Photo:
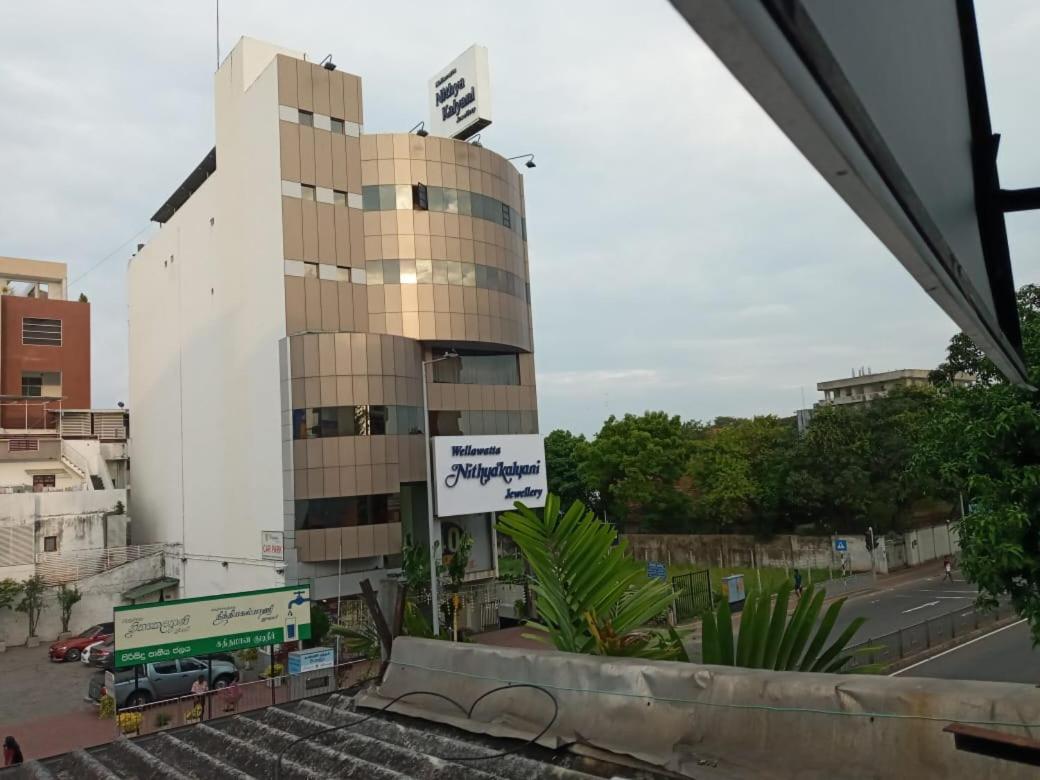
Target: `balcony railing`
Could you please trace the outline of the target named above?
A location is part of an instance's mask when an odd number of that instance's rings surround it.
[[[294,533],[299,560],[306,562],[311,562],[371,557],[379,555],[391,555],[400,553],[402,546],[401,523],[382,524],[323,529],[299,530]]]
[[[153,544],[91,549],[67,553],[37,553],[36,558],[36,571],[48,584],[55,585],[72,582],[97,574],[123,564],[162,553],[171,546],[161,543]]]

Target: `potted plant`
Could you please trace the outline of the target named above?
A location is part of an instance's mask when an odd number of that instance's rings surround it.
[[[184,718],[185,724],[191,724],[198,723],[202,716],[202,705],[201,704],[195,704],[191,709],[186,712]]]
[[[99,703],[98,717],[101,719],[108,719],[114,717],[115,713],[115,701],[112,695],[106,694],[100,698]]]
[[[253,670],[253,665],[256,661],[258,657],[258,652],[256,648],[249,648],[240,652],[239,654],[244,670]]]
[[[283,664],[275,663],[260,673],[259,677],[266,679],[269,687],[279,687],[282,683],[282,677],[284,670]]]
[[[123,735],[135,734],[139,734],[143,718],[141,712],[127,712],[118,714],[118,723],[120,731]]]

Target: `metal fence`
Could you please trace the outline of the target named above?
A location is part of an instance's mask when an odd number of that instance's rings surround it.
[[[713,607],[709,570],[705,569],[701,571],[690,572],[674,576],[671,581],[675,597],[674,607],[675,615],[677,621],[689,620],[699,616]]]
[[[189,695],[145,704],[140,706],[120,708],[114,722],[117,733],[139,735],[211,720],[315,695],[315,672],[305,676],[287,675],[241,683],[236,686],[220,688],[197,695]],[[363,659],[343,664],[326,670],[330,678],[331,687],[337,690],[350,687],[364,680],[378,670],[378,662]]]
[[[1001,602],[992,610],[981,610],[973,606],[963,607],[882,636],[870,638],[850,648],[854,655],[845,671],[868,665],[890,665],[918,655],[932,648],[946,644],[955,639],[993,625],[1013,615],[1014,611],[1010,604]],[[866,648],[877,648],[867,652],[857,652]]]

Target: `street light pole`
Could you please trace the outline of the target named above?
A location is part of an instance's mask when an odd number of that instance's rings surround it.
[[[440,628],[438,593],[437,565],[435,550],[435,533],[432,462],[429,409],[427,381],[427,366],[458,356],[454,351],[447,351],[441,357],[422,361],[423,428],[425,447],[427,505],[428,513],[428,532],[432,626],[434,637],[439,636]]]

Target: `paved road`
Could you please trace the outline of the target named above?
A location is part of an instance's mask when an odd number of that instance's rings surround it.
[[[1026,622],[1020,621],[985,635],[899,672],[901,676],[1025,683],[1032,684],[1040,683],[1040,651],[1032,647],[1030,632]]]
[[[837,625],[839,629],[858,616],[866,617],[867,621],[852,642],[859,642],[871,637],[878,637],[955,610],[971,611],[977,595],[977,587],[965,582],[958,572],[954,572],[954,582],[943,581],[941,570],[932,569],[912,579],[887,586],[882,584],[880,589],[863,594],[850,596]]]

